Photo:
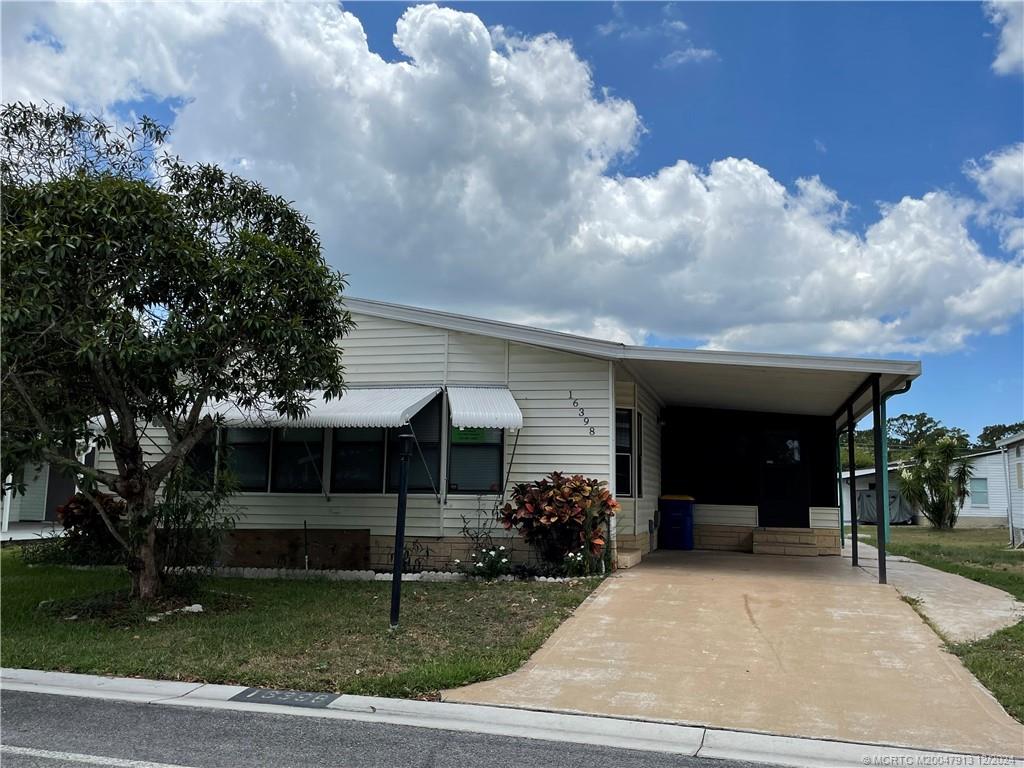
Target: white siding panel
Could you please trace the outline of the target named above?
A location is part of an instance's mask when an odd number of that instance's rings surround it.
[[[637,390],[637,404],[638,412],[643,415],[643,497],[636,500],[636,529],[638,534],[644,534],[648,532],[649,519],[653,521],[661,492],[661,444],[660,405],[646,388],[641,385]]]
[[[810,527],[815,528],[839,528],[839,507],[810,507]]]
[[[509,388],[523,413],[524,423],[519,433],[506,430],[504,452],[508,485],[536,480],[553,471],[576,473],[607,481],[609,477],[608,364],[604,361],[522,345],[509,344]],[[463,525],[462,514],[473,520],[489,519],[497,496],[462,496],[448,495],[444,513],[444,535],[457,535]],[[569,396],[570,389],[580,405],[574,406]],[[502,529],[496,528],[495,535],[503,535]]]
[[[708,525],[722,525],[752,527],[757,527],[758,506],[698,504],[694,507],[694,518],[695,524]]]
[[[12,496],[10,500],[9,522],[20,522],[43,521],[45,517],[46,495],[49,472],[49,464],[44,464],[38,467],[24,466],[23,480],[25,485],[25,493]]]
[[[987,505],[978,505],[972,497],[968,496],[960,514],[960,518],[983,517],[998,517],[1005,521],[1007,517],[1007,495],[1003,455],[997,453],[973,458],[970,463],[974,473],[974,478],[985,478],[987,481],[989,501]]]
[[[1006,462],[1008,466],[1009,473],[1010,501],[1013,517],[1014,526],[1017,531],[1017,541],[1020,541],[1020,532],[1024,527],[1024,442],[1006,446],[1007,453]],[[1021,452],[1021,456],[1016,455],[1019,448]]]
[[[609,480],[609,375],[608,362],[524,345],[508,344],[485,338],[408,323],[355,315],[358,327],[342,341],[347,381],[354,386],[440,383],[446,381],[453,384],[504,384],[508,365],[508,386],[524,415],[523,429],[505,434],[505,457],[508,485],[538,479],[552,471],[582,474],[602,480]],[[234,498],[239,528],[296,528],[305,523],[312,528],[368,529],[374,534],[393,534],[396,498],[392,495],[334,494],[327,500],[323,495],[243,493]],[[497,496],[448,496],[443,511],[433,495],[411,495],[408,510],[408,535],[413,536],[457,535],[463,526],[462,517],[490,519]],[[648,451],[645,487],[655,489],[660,477],[654,438],[647,436]],[[161,430],[149,428],[147,455],[155,462],[168,444]],[[116,472],[110,451],[98,452],[97,467]],[[651,416],[645,425],[652,436],[657,416]],[[653,508],[657,492],[647,491]]]
[[[443,383],[445,360],[446,330],[409,323],[353,314],[357,327],[341,341],[347,383],[353,386],[364,385],[392,385],[406,383],[420,383],[439,384]]]
[[[450,332],[448,339],[448,360],[447,383],[452,384],[505,384],[507,379],[507,346],[504,341],[480,336],[455,332]]]

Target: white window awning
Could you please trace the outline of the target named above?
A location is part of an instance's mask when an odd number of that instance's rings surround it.
[[[291,419],[282,416],[272,409],[243,411],[231,404],[216,404],[210,410],[221,415],[226,426],[243,427],[337,428],[356,427],[399,427],[404,425],[441,391],[441,387],[404,387],[400,388],[354,388],[346,390],[340,397],[326,402],[320,392],[310,393],[312,397],[307,415],[298,419]]]
[[[447,387],[452,427],[463,428],[522,429],[523,424],[523,415],[511,392],[507,388],[487,387]]]

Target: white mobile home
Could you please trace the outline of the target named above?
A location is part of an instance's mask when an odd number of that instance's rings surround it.
[[[838,554],[836,433],[872,408],[872,397],[906,387],[921,371],[917,362],[664,349],[625,345],[447,313],[366,300],[346,300],[358,327],[341,342],[349,389],[338,401],[315,401],[308,416],[298,422],[252,421],[249,414],[230,414],[221,438],[234,447],[228,457],[244,488],[237,496],[239,546],[261,547],[278,555],[304,536],[373,567],[385,567],[391,554],[395,522],[396,434],[406,424],[414,430],[419,448],[411,465],[407,536],[412,559],[423,567],[443,567],[464,552],[463,517],[489,520],[512,484],[537,479],[554,470],[607,480],[621,505],[612,541],[620,565],[630,565],[658,545],[659,497],[665,493],[695,496],[697,547],[803,554]],[[153,454],[161,451],[161,436],[152,430]],[[110,466],[109,453],[97,460]]]
[[[1003,450],[991,450],[970,454],[966,457],[973,471],[973,476],[970,482],[969,493],[958,518],[957,526],[962,528],[979,527],[1006,527],[1008,523],[1007,486]],[[874,469],[860,469],[855,472],[856,489],[860,495],[874,490],[876,481]],[[899,493],[901,482],[900,473],[905,464],[892,464],[889,468],[889,485],[890,497]],[[844,520],[850,521],[850,480],[848,471],[843,473],[843,500]],[[873,516],[869,519],[859,514],[858,521],[873,521]],[[916,521],[920,524],[928,524],[921,518]]]
[[[997,442],[997,446],[1001,453],[1007,505],[1007,517],[1011,530],[1012,542],[1019,547],[1024,541],[1024,433],[1018,433]]]

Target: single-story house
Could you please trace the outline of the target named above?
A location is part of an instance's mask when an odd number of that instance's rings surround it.
[[[1009,522],[1008,488],[1004,452],[1000,449],[994,449],[965,455],[973,471],[968,494],[958,518],[957,526],[964,528],[991,527],[1007,527]],[[901,510],[907,505],[904,500],[895,498],[900,494],[901,472],[905,464],[890,464],[889,469],[889,489],[891,505]],[[872,467],[855,471],[855,481],[859,500],[875,490],[875,471]],[[849,471],[843,472],[843,498],[844,520],[850,521],[850,488]],[[859,512],[858,520],[862,522],[874,522],[874,507],[868,504],[867,515],[864,508],[858,505]],[[905,522],[906,514],[896,514],[890,517],[892,522]],[[928,524],[923,517],[915,521],[920,524]],[[915,509],[911,514],[919,518]]]
[[[14,494],[8,493],[3,496],[2,523],[0,531],[7,532],[10,523],[53,522],[57,521],[57,508],[65,503],[75,491],[75,483],[71,478],[53,468],[47,463],[37,466],[25,465],[21,479],[25,486],[25,493]]]
[[[414,566],[443,568],[465,553],[464,521],[489,521],[514,483],[538,479],[554,470],[606,480],[621,505],[610,542],[619,567],[633,565],[658,545],[659,496],[682,493],[695,498],[696,547],[759,552],[814,555],[839,553],[838,436],[890,394],[906,390],[921,370],[920,362],[657,348],[622,344],[421,308],[350,298],[345,301],[358,326],[341,343],[349,390],[337,401],[315,399],[307,416],[297,421],[265,420],[227,409],[221,439],[232,448],[227,458],[242,487],[232,503],[237,507],[236,555],[255,549],[281,561],[293,561],[297,547],[317,546],[330,563],[343,555],[375,568],[388,568],[394,542],[397,468],[396,434],[408,424],[419,446],[411,461],[406,544]],[[97,465],[111,470],[113,457],[101,451]],[[161,431],[152,429],[153,454],[161,451]]]
[[[996,442],[1002,456],[1006,493],[1007,514],[1013,544],[1017,546],[1024,544],[1024,431]]]

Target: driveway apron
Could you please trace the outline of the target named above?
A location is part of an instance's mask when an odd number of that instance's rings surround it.
[[[447,701],[609,715],[798,736],[989,754],[1024,755],[1024,726],[1012,719],[955,657],[943,650],[941,641],[892,587],[875,584],[867,573],[839,557],[810,558],[707,552],[659,552],[605,581],[521,669],[507,676],[445,692]]]

